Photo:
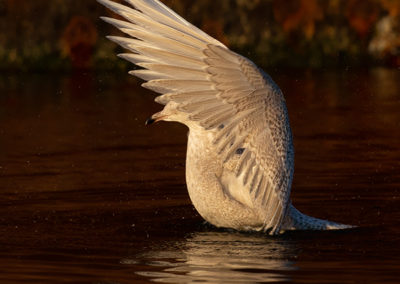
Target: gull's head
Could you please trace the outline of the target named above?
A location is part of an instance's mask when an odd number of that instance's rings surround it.
[[[145,124],[148,125],[161,121],[174,121],[183,123],[186,119],[187,115],[181,111],[178,110],[178,104],[172,101],[165,105],[165,106],[163,110],[154,114],[148,119],[147,119]]]

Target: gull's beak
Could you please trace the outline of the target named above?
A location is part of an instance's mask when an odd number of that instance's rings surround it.
[[[152,118],[148,118],[145,122],[146,127],[148,125],[154,124],[153,123],[156,121]]]
[[[167,117],[167,115],[163,115],[161,112],[157,112],[159,113],[156,113],[146,120],[145,125],[150,125],[152,124],[160,121]]]

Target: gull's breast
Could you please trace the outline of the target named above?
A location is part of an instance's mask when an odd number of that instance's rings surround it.
[[[189,195],[194,206],[201,216],[206,220],[214,225],[221,227],[233,228],[239,230],[261,230],[264,223],[260,214],[252,207],[252,203],[249,197],[241,196],[234,193],[241,191],[234,190],[234,186],[241,186],[239,178],[225,169],[221,160],[212,142],[214,136],[209,131],[197,129],[189,131],[186,165],[186,179]]]

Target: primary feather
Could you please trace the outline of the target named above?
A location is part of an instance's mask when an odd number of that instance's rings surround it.
[[[286,229],[320,229],[324,227],[336,228],[334,223],[308,217],[295,210],[290,201],[290,194],[294,165],[294,153],[290,125],[283,94],[271,78],[248,59],[233,52],[224,45],[188,22],[157,0],[126,0],[130,7],[107,0],[97,0],[101,3],[123,17],[126,21],[103,17],[102,19],[119,29],[129,37],[108,37],[112,40],[133,53],[118,55],[142,68],[129,73],[146,81],[143,86],[160,94],[156,101],[167,106],[157,116],[166,120],[177,121],[187,125],[190,129],[186,172],[189,194],[196,208],[205,219],[217,226],[234,228],[240,230],[262,230],[274,234]]]

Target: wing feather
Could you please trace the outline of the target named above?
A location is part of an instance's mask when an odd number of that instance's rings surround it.
[[[177,78],[175,79],[196,80],[203,80],[205,81],[209,79],[209,75],[203,71],[194,69],[186,68],[178,66],[174,66],[165,64],[151,63],[139,63],[135,65],[137,65],[146,69],[151,70],[158,73],[168,75],[168,77]]]
[[[210,99],[215,99],[215,97],[218,93],[218,91],[214,90],[207,90],[203,91],[181,92],[171,93],[167,93],[163,95],[156,97],[155,101],[161,104],[166,104],[170,101],[172,101],[178,103],[192,102]]]
[[[153,80],[143,84],[142,86],[158,93],[165,93],[177,91],[182,92],[198,91],[202,91],[213,90],[213,88],[208,81],[194,80],[186,80],[164,79],[156,79],[158,80]]]
[[[219,113],[214,114],[200,122],[201,126],[208,130],[218,127],[224,127],[224,123],[228,120],[234,115],[235,115],[236,111],[231,108],[227,108],[226,110],[222,111]]]
[[[117,56],[130,62],[137,65],[141,63],[147,63],[154,62],[154,59],[152,58],[147,57],[143,55],[132,53],[121,53],[123,54],[118,54]]]
[[[161,78],[166,79],[171,78],[171,76],[157,72],[151,70],[147,70],[143,69],[144,70],[134,70],[129,72],[129,74],[133,75],[142,79],[143,80],[147,81],[160,79]]]
[[[139,53],[145,56],[153,58],[156,61],[162,63],[188,68],[197,69],[201,70],[204,66],[204,62],[197,58],[190,57],[180,54],[175,53],[170,51],[162,50],[157,48],[137,46],[135,49]]]
[[[156,34],[151,33],[145,30],[136,30],[129,28],[121,28],[120,30],[131,37],[139,39],[145,42],[150,44],[150,46],[156,46],[160,49],[164,50],[168,50],[182,55],[189,56],[194,58],[199,57],[199,58],[204,57],[204,55],[201,50],[198,49],[184,43],[182,43],[176,40],[167,38]]]
[[[245,166],[251,158],[251,154],[250,150],[246,148],[242,154],[237,164],[234,172],[237,177],[242,171]],[[252,186],[250,186],[250,190],[252,190],[255,188]],[[261,174],[260,176],[262,176]]]
[[[145,1],[141,0],[127,0],[127,2],[141,10],[159,22],[165,24],[183,32],[190,34],[195,32],[197,37],[205,42],[209,42],[214,44],[223,46],[223,44],[208,35],[201,30],[189,23],[165,5],[158,1],[150,0]]]

